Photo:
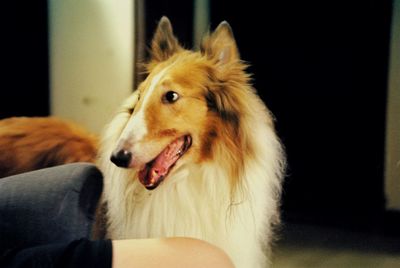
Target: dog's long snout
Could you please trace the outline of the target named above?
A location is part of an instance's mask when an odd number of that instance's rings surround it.
[[[110,158],[110,159],[113,163],[119,167],[128,168],[130,164],[132,157],[132,153],[126,150],[122,149],[114,152],[112,154]]]

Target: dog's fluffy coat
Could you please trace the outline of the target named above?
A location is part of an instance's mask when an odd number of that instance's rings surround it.
[[[268,258],[269,245],[273,237],[273,227],[279,220],[279,203],[284,164],[284,156],[282,147],[275,133],[272,116],[249,83],[249,75],[245,72],[246,66],[241,60],[229,25],[224,21],[217,29],[203,39],[200,51],[194,52],[183,49],[174,36],[169,20],[163,16],[159,23],[151,44],[151,59],[147,65],[148,77],[128,99],[106,129],[103,136],[99,164],[105,176],[105,186],[102,201],[106,207],[107,237],[114,239],[186,236],[206,240],[224,249],[230,256],[238,268],[263,267],[269,263]],[[152,191],[147,190],[138,178],[141,169],[146,168],[175,141],[186,135],[191,137],[191,146],[183,156],[176,162],[160,185]],[[124,169],[110,163],[110,157],[116,149],[132,156]],[[175,92],[177,100],[165,101],[166,92]]]
[[[97,150],[98,144],[97,137],[90,133],[71,121],[53,117],[14,117],[0,120],[0,159],[0,178],[3,177],[34,170],[74,162],[95,162],[97,154]]]

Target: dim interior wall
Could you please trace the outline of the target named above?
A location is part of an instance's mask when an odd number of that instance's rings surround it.
[[[100,133],[124,98],[132,92],[134,55],[133,51],[134,31],[133,18],[134,10],[133,1],[85,0],[80,1],[66,0],[61,1],[49,0],[50,48],[50,100],[51,114],[76,121],[96,133]]]
[[[386,208],[389,210],[395,210],[400,211],[400,0],[393,0],[393,11],[391,35],[390,61],[389,72],[389,86],[388,95],[387,116],[386,151],[385,183],[386,199]]]

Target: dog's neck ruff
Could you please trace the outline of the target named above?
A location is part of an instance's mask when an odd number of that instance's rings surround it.
[[[220,166],[226,159],[215,159],[209,162],[198,164],[187,164],[181,167],[168,177],[166,181],[153,191],[147,191],[139,181],[137,171],[122,169],[105,160],[102,165],[105,179],[104,199],[107,203],[109,224],[108,237],[114,239],[164,237],[179,236],[186,236],[203,239],[225,249],[237,265],[242,263],[241,267],[258,267],[259,263],[249,264],[249,258],[243,258],[239,256],[254,256],[254,260],[260,260],[264,254],[260,249],[260,232],[268,237],[271,233],[270,223],[276,218],[277,205],[276,201],[279,191],[281,164],[281,147],[271,127],[259,126],[252,129],[252,139],[267,141],[258,146],[254,158],[250,160],[245,160],[245,168],[239,179],[240,183],[233,195],[229,192],[230,186],[230,179],[226,171]],[[242,241],[247,246],[238,252],[237,241]]]

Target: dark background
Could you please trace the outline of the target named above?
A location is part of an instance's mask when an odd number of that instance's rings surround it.
[[[276,117],[277,130],[286,148],[289,166],[284,188],[282,207],[285,221],[306,222],[370,230],[382,229],[393,223],[393,218],[385,210],[384,181],[383,175],[384,157],[385,118],[391,10],[391,0],[365,0],[283,1],[210,1],[211,29],[215,28],[222,20],[227,20],[232,26],[242,58],[251,64],[249,71],[253,73],[254,84],[260,95]],[[49,89],[47,5],[46,1],[33,1],[22,4],[7,3],[2,12],[8,22],[3,33],[3,44],[6,48],[3,52],[2,69],[3,83],[0,95],[0,118],[17,115],[47,115],[49,111]],[[192,47],[193,5],[192,1],[164,1],[149,0],[141,1],[144,15],[144,34],[147,45],[161,15],[167,15],[173,24],[175,33],[187,48]]]
[[[2,50],[0,62],[1,66],[0,103],[0,118],[15,116],[44,116],[49,114],[49,72],[48,61],[49,63],[48,37],[47,2],[43,0],[37,0],[33,1],[7,1],[3,4],[0,12],[1,30],[1,46]]]

